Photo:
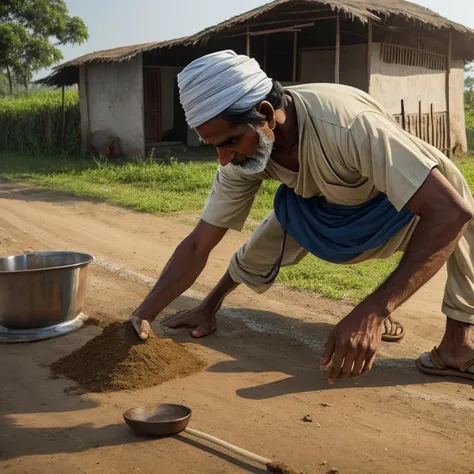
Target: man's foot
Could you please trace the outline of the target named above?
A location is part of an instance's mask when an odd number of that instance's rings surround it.
[[[195,329],[191,332],[192,337],[198,338],[202,338],[213,333],[216,329],[216,311],[210,311],[200,307],[192,310],[179,312],[163,323],[164,325],[170,328],[186,327]]]
[[[446,330],[438,350],[439,355],[443,362],[449,367],[458,369],[469,360],[474,359],[474,330],[472,325],[448,318],[447,321]]]
[[[405,333],[404,328],[402,324],[389,318],[384,322],[385,329],[382,338],[383,341],[388,342],[399,342],[404,337]]]
[[[424,353],[417,361],[417,366],[421,371],[435,375],[451,375],[474,379],[474,330],[472,325],[453,320],[448,317],[445,334],[442,341],[438,348],[435,347],[431,352]]]

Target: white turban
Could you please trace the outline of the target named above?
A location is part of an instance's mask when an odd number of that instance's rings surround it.
[[[226,50],[204,56],[190,63],[178,76],[178,85],[180,93],[180,100],[185,112],[187,123],[191,128],[195,128],[216,117],[227,109],[237,112],[243,112],[249,110],[264,99],[272,89],[273,82],[260,67],[257,61],[243,55],[237,55],[234,51]]]

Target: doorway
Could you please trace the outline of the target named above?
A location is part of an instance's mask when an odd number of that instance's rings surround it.
[[[161,141],[163,137],[162,110],[162,99],[161,94],[162,86],[161,69],[158,67],[146,67],[143,69],[144,87],[144,110],[145,132],[145,143],[155,143]]]

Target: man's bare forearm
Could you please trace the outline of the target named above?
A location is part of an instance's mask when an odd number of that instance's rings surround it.
[[[436,221],[421,218],[415,230],[405,253],[398,267],[388,279],[373,293],[360,304],[384,319],[389,317],[392,312],[406,301],[436,274],[445,264],[468,225],[470,218],[468,214],[462,214],[454,218]]]
[[[195,252],[192,243],[184,241],[176,250],[166,265],[158,281],[155,286],[145,299],[141,305],[135,310],[134,315],[149,321],[153,321],[160,312],[179,296],[192,286],[205,267],[209,256],[207,253],[201,254]]]

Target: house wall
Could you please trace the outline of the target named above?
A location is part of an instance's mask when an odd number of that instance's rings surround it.
[[[83,148],[86,148],[90,135],[101,130],[119,137],[124,154],[128,156],[143,156],[145,151],[144,128],[143,89],[142,58],[140,55],[130,61],[121,63],[88,64],[80,66],[80,93],[81,127],[83,139]]]
[[[430,112],[430,104],[433,103],[435,112],[446,111],[446,95],[445,91],[446,75],[445,71],[436,71],[417,66],[411,66],[386,63],[381,61],[381,43],[374,43],[373,47],[371,84],[370,93],[377,100],[392,114],[401,114],[401,100],[404,99],[405,113],[418,113],[420,100],[422,104],[422,113]]]
[[[442,112],[447,110],[446,92],[446,72],[433,70],[416,66],[410,66],[386,63],[381,61],[381,44],[375,43],[373,47],[372,70],[370,94],[375,98],[392,114],[401,114],[401,100],[404,99],[405,113],[418,113],[420,100],[423,113],[428,113],[432,103],[435,112]],[[462,151],[467,151],[467,143],[465,126],[463,93],[464,89],[464,62],[460,60],[453,60],[450,78],[451,141],[453,150],[457,145]]]
[[[451,142],[453,149],[457,148],[466,153],[468,150],[465,117],[464,102],[464,60],[453,60],[451,65],[450,84],[451,136]]]
[[[340,83],[354,87],[366,91],[368,83],[367,76],[367,45],[362,44],[358,45],[342,46],[340,58]],[[302,51],[300,58],[300,80],[304,83],[319,82],[330,83],[334,83],[335,77],[335,50],[327,50],[323,51]]]

